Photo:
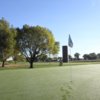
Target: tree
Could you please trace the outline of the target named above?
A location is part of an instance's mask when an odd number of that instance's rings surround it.
[[[75,53],[74,55],[76,60],[80,60],[79,59],[80,54],[79,53]]]
[[[97,59],[97,55],[94,53],[90,53],[89,55],[89,59],[92,60]]]
[[[24,25],[22,29],[17,28],[18,33],[17,38],[17,42],[22,53],[30,64],[30,68],[33,68],[33,63],[36,59],[38,56],[39,55],[43,53],[48,53],[46,52],[52,51],[55,41],[52,33],[49,29],[39,26],[32,26]]]
[[[89,60],[89,55],[88,54],[84,54],[83,56],[84,60]]]
[[[97,56],[98,59],[100,59],[100,53],[98,53]]]
[[[7,59],[8,58],[12,55],[13,51],[13,48],[16,42],[15,43],[14,39],[16,35],[16,30],[12,27],[10,27],[9,23],[3,18],[1,19],[0,20],[0,58],[2,62],[2,68],[3,66],[4,68],[5,62]]]
[[[55,42],[53,47],[52,52],[53,55],[58,54],[59,50],[59,42]]]
[[[71,55],[68,55],[69,60],[73,61],[71,60],[73,59]]]
[[[19,46],[17,40],[18,42],[17,38],[18,39],[17,35],[16,38],[14,38],[16,42],[16,44],[15,44],[13,49],[14,49],[12,57],[15,63],[16,63],[16,61],[20,61],[24,59],[23,55],[21,54]],[[17,28],[16,31],[17,33]],[[19,59],[20,60],[18,60],[18,59]]]
[[[58,54],[60,46],[59,48],[59,42],[55,42],[53,48],[51,52],[53,55],[53,56],[57,58],[57,54]]]
[[[48,57],[47,56],[46,54],[42,54],[38,56],[38,58],[39,60],[44,62],[45,61],[46,61]]]
[[[17,61],[18,62],[26,61],[25,57],[21,54],[16,54],[18,55],[13,56],[13,60],[15,63],[15,65]]]

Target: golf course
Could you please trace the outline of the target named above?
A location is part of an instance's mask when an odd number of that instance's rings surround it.
[[[0,100],[100,100],[100,64],[90,64],[86,65],[81,65],[73,66],[75,65],[70,66],[66,66],[50,67],[27,69],[28,68],[18,69],[12,69],[6,70],[8,69],[2,70],[0,70]]]

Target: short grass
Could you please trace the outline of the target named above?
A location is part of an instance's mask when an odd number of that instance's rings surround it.
[[[88,65],[68,66],[56,67],[44,68],[24,69],[17,69],[11,70],[13,69],[5,70],[1,70],[0,73],[0,100],[100,100],[100,64],[91,64],[93,65]]]

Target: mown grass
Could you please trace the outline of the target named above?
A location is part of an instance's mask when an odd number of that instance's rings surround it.
[[[32,69],[26,68],[28,69],[23,68],[25,69],[11,70],[13,69],[8,70],[4,70],[0,71],[0,100],[100,100],[100,64],[89,64],[91,65],[86,65],[70,66],[52,67],[36,68]]]

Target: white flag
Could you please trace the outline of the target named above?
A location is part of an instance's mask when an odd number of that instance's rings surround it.
[[[72,48],[73,46],[73,42],[70,35],[69,34],[68,42],[68,46]]]

